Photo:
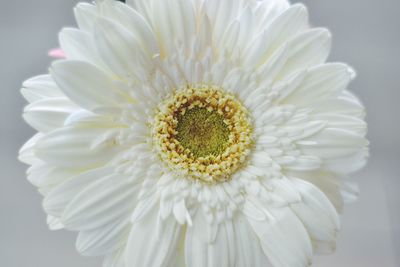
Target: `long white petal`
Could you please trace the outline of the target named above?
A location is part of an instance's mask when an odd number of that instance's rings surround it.
[[[301,148],[304,153],[307,154],[318,156],[324,159],[338,159],[351,156],[357,153],[363,149],[368,143],[368,142],[363,135],[360,135],[348,130],[336,128],[326,128],[317,134],[306,139],[301,140],[297,141]]]
[[[308,17],[307,10],[303,5],[297,4],[291,7],[273,21],[264,32],[261,33],[256,39],[249,43],[249,46],[245,52],[246,56],[245,60],[247,65],[256,66],[266,61],[273,53],[278,48],[293,37],[299,32],[306,29]]]
[[[99,18],[96,23],[95,28],[95,35],[97,51],[107,65],[118,75],[122,77],[134,77],[142,75],[144,73],[143,68],[146,68],[145,62],[141,61],[143,59],[149,57],[143,53],[143,47],[139,44],[134,35],[120,25],[114,22],[104,18]]]
[[[303,223],[312,239],[316,241],[331,242],[335,240],[337,232],[340,227],[339,217],[334,207],[325,195],[316,187],[312,184],[299,179],[294,179],[292,180],[302,197],[302,201],[291,205],[292,209]]]
[[[42,76],[37,76],[27,80],[23,84],[23,88],[20,90],[25,99],[30,103],[49,98],[55,98],[66,97],[60,90],[50,75],[40,75]]]
[[[81,29],[88,32],[92,32],[95,19],[99,16],[96,6],[93,5],[88,3],[80,3],[75,7],[74,11],[76,20],[79,27]]]
[[[309,68],[324,63],[328,57],[331,49],[331,35],[329,31],[325,29],[311,29],[300,34],[291,40],[289,42],[287,46],[288,52],[288,59],[281,71],[277,79],[281,79],[291,74],[295,71],[302,69]]]
[[[274,267],[302,267],[311,265],[312,249],[311,242],[306,230],[300,221],[290,208],[286,207],[287,208],[270,209],[269,211],[273,217],[270,221],[262,221],[264,222],[250,220],[250,223],[254,231],[261,241],[262,248]]]
[[[77,29],[69,28],[64,28],[59,35],[59,40],[61,48],[65,54],[66,58],[72,60],[77,60],[89,62],[97,66],[106,71],[110,71],[105,65],[101,59],[96,51],[95,45],[95,41],[93,37],[90,33]]]
[[[236,266],[240,267],[249,266],[261,266],[268,267],[272,266],[263,251],[261,245],[260,241],[254,232],[244,216],[239,216],[233,221],[234,227],[235,240],[236,252]]]
[[[105,167],[88,171],[74,176],[63,183],[56,187],[48,194],[44,200],[43,205],[46,212],[55,216],[61,217],[67,205],[82,191],[90,185],[98,181],[104,177],[111,175],[113,171],[113,169],[109,167]]]
[[[78,106],[66,98],[48,98],[41,100],[37,101],[25,107],[23,116],[26,121],[33,127],[40,132],[47,132],[57,128],[63,126],[66,119],[70,114],[80,109]]]
[[[142,47],[149,53],[149,57],[159,53],[159,50],[157,40],[153,30],[143,15],[133,8],[128,8],[127,5],[117,1],[105,1],[101,6],[103,14],[107,17],[118,23],[133,34],[140,45]]]
[[[126,217],[129,213],[133,211],[136,202],[138,190],[138,186],[131,182],[129,177],[119,174],[103,178],[89,186],[78,194],[67,206],[62,216],[61,220],[66,229],[75,230],[89,230],[97,228],[122,218]],[[103,215],[107,212],[107,216]]]
[[[106,255],[104,260],[103,263],[103,267],[126,267],[125,262],[125,247],[122,248],[117,250],[113,252]]]
[[[301,107],[308,107],[314,104],[318,105],[318,102],[333,96],[337,96],[341,94],[348,85],[350,81],[354,78],[355,73],[349,66],[339,63],[331,63],[314,67],[309,70],[300,84],[292,89],[293,91],[284,99],[283,103],[292,104]]]
[[[127,102],[121,97],[121,92],[118,87],[118,83],[106,73],[94,65],[81,61],[65,60],[63,61],[57,61],[53,63],[50,72],[52,76],[63,92],[73,101],[83,108],[90,110],[103,106],[117,106],[121,103]]]
[[[122,247],[126,244],[129,233],[131,229],[131,225],[127,217],[120,220],[117,220],[106,225],[92,230],[82,231],[79,233],[78,238],[76,244],[77,249],[82,255],[91,256],[97,256],[107,254],[118,249]]]
[[[158,207],[154,207],[152,211],[147,214],[142,220],[133,224],[129,238],[125,255],[125,259],[127,266],[168,266],[167,263],[171,262],[171,257],[174,257],[177,249],[178,242],[180,238],[182,227],[178,224],[176,220],[171,217],[166,220],[161,220]],[[144,245],[146,249],[142,249]]]
[[[106,133],[109,129],[103,126],[69,126],[61,128],[55,130],[40,138],[35,145],[34,148],[35,155],[46,162],[65,167],[86,168],[88,169],[101,166],[108,162],[116,153],[116,149],[112,145],[104,146],[100,149],[91,149],[92,143],[96,138]]]

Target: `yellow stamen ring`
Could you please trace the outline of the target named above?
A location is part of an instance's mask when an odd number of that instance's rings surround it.
[[[225,92],[218,87],[206,85],[188,85],[167,99],[159,106],[153,125],[153,134],[155,146],[164,162],[173,170],[182,176],[191,177],[209,183],[217,183],[229,180],[232,174],[240,168],[250,151],[252,142],[251,138],[252,130],[248,112],[242,104],[238,102],[234,96]]]

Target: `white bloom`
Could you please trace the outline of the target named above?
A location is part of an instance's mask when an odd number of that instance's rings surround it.
[[[298,4],[291,6],[284,0],[132,0],[125,4],[115,1],[105,0],[92,4],[80,3],[75,10],[79,29],[65,28],[60,35],[60,42],[67,59],[52,63],[49,74],[25,81],[22,92],[30,104],[25,108],[24,119],[39,132],[21,149],[20,159],[29,164],[28,178],[44,196],[44,208],[51,228],[78,231],[77,249],[84,255],[105,255],[104,266],[183,266],[192,267],[307,266],[311,264],[312,254],[331,252],[334,248],[343,200],[354,198],[355,189],[344,178],[364,165],[368,154],[363,105],[346,87],[355,74],[347,65],[339,63],[325,63],[330,49],[331,35],[326,29],[309,27],[306,7]]]

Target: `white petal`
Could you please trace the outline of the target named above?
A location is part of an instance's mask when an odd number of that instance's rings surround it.
[[[95,66],[89,63],[81,61],[63,60],[65,61],[57,61],[53,63],[50,72],[52,76],[63,92],[73,101],[85,109],[91,110],[103,106],[117,106],[121,103],[127,102],[120,96],[121,92],[118,87],[118,83],[111,78],[111,77]]]
[[[277,0],[273,1],[254,1],[258,7],[257,14],[259,18],[259,27],[264,27],[273,21],[277,16],[281,14],[290,7],[290,5],[289,1],[285,0]]]
[[[254,231],[261,241],[262,248],[272,264],[276,267],[302,267],[311,265],[312,249],[311,241],[304,227],[295,214],[288,208],[269,209],[274,218],[270,221],[257,221],[249,220]]]
[[[279,75],[278,80],[289,75],[295,71],[300,69],[304,69],[324,63],[329,55],[331,47],[331,35],[329,31],[325,29],[315,29],[311,29],[297,36],[287,44],[288,53],[288,60],[283,67]]]
[[[103,263],[103,267],[126,267],[124,259],[125,259],[125,247],[122,248],[117,250],[105,256],[105,258]]]
[[[140,222],[142,219],[146,217],[148,213],[152,211],[152,209],[159,204],[159,194],[153,194],[142,200],[140,200],[138,204],[135,208],[132,214],[131,218],[131,222],[134,223]]]
[[[153,4],[154,6],[153,0],[144,1],[140,0],[127,0],[126,3],[128,5],[133,8],[134,8],[141,14],[146,17],[147,20],[150,21],[153,19],[152,8]]]
[[[99,115],[96,114],[90,111],[84,110],[82,109],[78,111],[73,113],[65,120],[64,125],[67,126],[86,125],[98,125],[106,122],[110,122],[110,126],[112,127],[113,126],[111,122],[110,117]]]
[[[135,38],[141,46],[148,51],[150,56],[154,55],[159,53],[158,43],[155,35],[149,24],[143,16],[139,12],[132,8],[128,8],[127,5],[117,1],[105,1],[102,6],[102,11],[104,15],[110,18],[131,32],[135,37]]]
[[[96,6],[93,5],[88,3],[80,3],[75,7],[74,11],[76,20],[79,27],[81,29],[85,31],[92,32],[95,19],[99,16]]]
[[[234,227],[236,252],[236,266],[240,267],[249,266],[261,266],[268,267],[272,266],[269,262],[261,247],[260,241],[251,228],[245,217],[240,216],[233,221]]]
[[[175,31],[175,37],[183,43],[189,45],[193,40],[193,38],[196,34],[196,19],[195,11],[193,6],[192,1],[181,0],[177,0],[173,1],[169,1],[171,9],[175,14],[167,14],[172,16],[173,20],[173,27]]]
[[[247,199],[243,207],[243,213],[248,217],[254,219],[252,220],[262,221],[266,220],[267,217],[266,217],[265,213],[256,206],[256,204]]]
[[[34,185],[40,188],[52,189],[53,188],[64,182],[74,176],[81,171],[68,168],[63,168],[55,167],[49,164],[36,164],[29,168],[27,173],[28,175],[28,180]]]
[[[306,75],[301,83],[284,99],[283,103],[292,104],[302,107],[307,107],[313,104],[319,105],[319,102],[333,96],[337,96],[342,93],[349,83],[354,77],[355,73],[351,68],[344,64],[336,63],[331,63],[311,68]]]
[[[367,162],[369,155],[369,149],[368,147],[364,147],[359,150],[359,151],[348,157],[339,158],[331,159],[330,160],[326,162],[326,167],[327,169],[340,174],[347,174],[352,173],[358,171],[364,167],[367,163]]]
[[[228,235],[233,235],[233,232],[226,232],[226,226],[223,224],[219,226],[219,230],[215,240],[213,244],[208,244],[207,248],[208,252],[207,258],[208,262],[208,266],[216,266],[225,267],[234,266],[234,262],[231,261],[234,260],[234,255],[235,251],[229,248],[234,245],[234,241],[229,239],[234,238]],[[190,253],[196,253],[194,250]],[[196,237],[191,237],[194,238]]]
[[[326,128],[317,134],[306,139],[301,140],[296,142],[300,145],[303,152],[310,155],[318,156],[324,159],[342,159],[345,157],[349,157],[364,149],[367,144],[368,146],[368,141],[361,135],[355,133],[351,131],[343,130],[345,129]]]
[[[260,34],[257,38],[249,43],[251,44],[245,53],[246,55],[246,64],[256,66],[265,62],[272,55],[274,51],[287,41],[289,40],[300,31],[304,30],[307,26],[308,15],[307,10],[302,4],[296,4],[291,7],[273,21],[264,32]]]
[[[270,198],[276,203],[274,204],[286,204],[299,202],[301,200],[301,196],[300,195],[291,182],[286,178],[282,178],[278,179],[270,179],[263,182],[263,183],[266,187],[268,189]]]
[[[35,163],[28,169],[27,173],[27,177],[28,181],[38,188],[40,193],[44,196],[47,196],[54,188],[63,183],[70,178],[76,175],[82,171],[80,170],[67,168],[63,168],[55,167],[53,165],[40,162],[42,163]]]
[[[186,266],[201,267],[209,267],[218,266],[225,267],[234,266],[234,264],[230,262],[230,253],[234,253],[229,250],[229,242],[225,226],[219,225],[215,239],[211,244],[204,236],[212,226],[202,218],[201,212],[197,212],[194,220],[193,227],[188,227],[187,229],[185,243],[185,258]],[[206,232],[202,230],[206,228]]]
[[[66,97],[60,90],[50,75],[40,75],[42,76],[37,76],[30,79],[24,82],[21,91],[22,94],[28,102],[32,103],[42,99],[51,98],[55,98]]]
[[[112,174],[112,168],[107,167],[103,168],[92,170],[74,176],[63,183],[56,187],[48,194],[44,200],[43,205],[46,212],[55,216],[61,217],[66,207],[79,193],[85,189],[90,185],[111,174]]]
[[[333,174],[325,171],[315,171],[313,172],[298,172],[288,173],[288,176],[293,177],[299,178],[315,185],[318,189],[322,191],[329,200],[335,207],[338,213],[342,213],[343,203],[343,199],[341,195],[340,190],[341,183],[340,178]]]
[[[181,227],[174,218],[170,218],[166,220],[161,220],[158,207],[154,207],[152,211],[147,214],[142,220],[133,224],[132,227],[127,246],[125,259],[127,266],[168,266],[167,264],[171,262],[177,250],[178,242],[180,238],[182,225]],[[146,249],[142,249],[144,245]]]
[[[365,136],[367,128],[367,125],[365,121],[360,118],[358,118],[354,116],[345,115],[334,113],[325,113],[323,114],[316,114],[316,115],[312,117],[318,120],[325,121],[326,121],[327,125],[327,127],[334,128],[344,129],[348,131],[351,131],[362,136]]]
[[[143,49],[133,34],[118,24],[103,18],[99,18],[96,22],[94,36],[96,43],[97,51],[104,61],[115,73],[121,77],[136,77],[142,75],[142,73],[147,73],[142,69],[146,68],[145,62],[140,61],[145,58],[149,58],[149,56],[143,53]]]
[[[336,240],[336,234],[340,227],[339,217],[334,207],[325,195],[316,187],[312,184],[299,179],[294,179],[292,180],[302,197],[302,201],[291,205],[292,209],[303,223],[311,237],[312,240],[328,242]]]
[[[107,254],[125,245],[131,229],[131,225],[128,216],[121,220],[116,221],[106,225],[92,230],[82,231],[79,233],[76,245],[78,252],[86,256],[97,256]]]
[[[37,130],[41,132],[47,132],[59,127],[63,125],[66,118],[72,113],[80,108],[66,98],[47,98],[45,99],[36,101],[33,103],[25,107],[23,116],[26,121],[33,127]]]
[[[190,216],[185,204],[184,200],[182,200],[177,203],[175,203],[173,208],[173,212],[177,221],[182,225],[184,225],[187,221],[190,226],[191,222]]]
[[[103,165],[109,161],[116,154],[116,149],[111,145],[104,147],[100,150],[90,150],[93,141],[99,136],[104,134],[109,129],[102,126],[80,126],[70,126],[57,129],[39,139],[34,148],[36,156],[45,161],[59,166],[68,167],[91,168]]]
[[[91,230],[103,226],[116,220],[121,219],[130,214],[133,210],[136,202],[139,187],[130,181],[129,177],[120,174],[116,174],[111,176],[103,178],[89,186],[78,194],[68,205],[65,210],[61,219],[66,229],[75,230]]]
[[[294,157],[294,160],[288,163],[283,163],[281,164],[284,169],[289,170],[305,171],[316,170],[320,168],[322,164],[322,160],[319,157],[315,156],[308,155],[308,156],[301,155],[301,156]]]
[[[228,27],[234,23],[236,23],[235,20],[243,26],[240,27],[245,27],[245,22],[248,17],[246,16],[242,16],[239,19],[240,13],[239,5],[241,5],[240,1],[221,0],[219,1],[205,1],[204,4],[207,16],[210,20],[212,26],[213,24],[213,33],[214,37],[221,48],[225,50],[224,43],[222,36],[226,33]],[[239,36],[235,37],[238,38]]]
[[[21,148],[19,152],[18,159],[22,162],[26,164],[32,165],[36,163],[42,163],[36,156],[34,152],[34,146],[36,145],[37,141],[43,137],[43,133],[37,133],[24,144]]]
[[[59,218],[49,215],[48,217],[47,215],[47,223],[49,227],[49,229],[53,231],[60,230],[64,228],[64,226],[59,219]]]
[[[315,106],[313,108],[313,113],[318,114],[328,113],[341,114],[349,116],[354,116],[358,118],[364,119],[365,115],[365,109],[359,99],[350,92],[346,90],[337,97],[332,97],[320,102]]]
[[[59,40],[61,48],[65,54],[67,59],[73,60],[77,60],[89,62],[99,67],[104,70],[108,70],[96,52],[95,42],[92,36],[88,33],[81,30],[70,28],[64,28],[59,35]]]

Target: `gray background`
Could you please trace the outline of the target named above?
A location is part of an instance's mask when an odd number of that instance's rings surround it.
[[[340,236],[337,253],[332,256],[315,258],[315,266],[370,267],[400,267],[400,200],[399,193],[400,179],[399,142],[400,132],[399,108],[400,88],[399,59],[400,37],[399,0],[333,0],[329,1],[305,0],[305,4],[310,8],[311,22],[317,26],[327,26],[334,34],[334,44],[331,60],[348,62],[357,69],[359,76],[351,87],[361,97],[367,108],[372,155],[368,167],[355,176],[361,187],[361,196],[357,203],[347,206],[343,222],[343,230]],[[21,119],[21,111],[25,103],[19,93],[20,84],[25,79],[38,74],[45,73],[50,61],[46,56],[47,50],[57,46],[57,33],[63,25],[74,26],[72,7],[76,4],[77,0],[1,0],[0,13],[0,202],[0,266],[9,267],[81,267],[100,266],[100,260],[82,257],[75,252],[74,245],[76,234],[64,231],[52,232],[47,229],[44,213],[41,208],[41,198],[34,188],[26,180],[24,174],[26,167],[16,161],[18,148],[34,133]]]

